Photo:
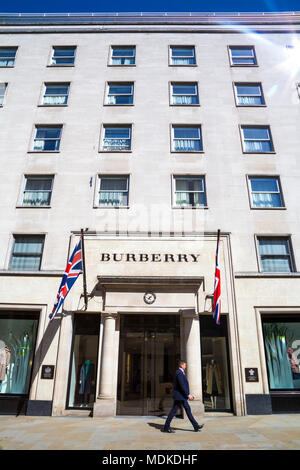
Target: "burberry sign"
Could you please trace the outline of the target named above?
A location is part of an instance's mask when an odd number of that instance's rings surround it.
[[[138,262],[149,263],[154,262],[171,263],[177,263],[175,262],[184,263],[198,263],[201,254],[188,254],[152,253],[100,253],[100,262]]]

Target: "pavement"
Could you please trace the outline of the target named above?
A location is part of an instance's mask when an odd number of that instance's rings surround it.
[[[109,418],[98,418],[70,416],[62,417],[0,416],[0,450],[124,450],[128,451],[139,450],[255,450],[300,450],[300,414],[255,415],[239,417],[231,415],[214,416],[205,414],[203,418],[197,420],[205,427],[199,432],[194,432],[187,418],[182,419],[174,418],[170,427],[176,432],[172,434],[166,434],[161,432],[164,422],[164,417],[126,417],[120,416]]]

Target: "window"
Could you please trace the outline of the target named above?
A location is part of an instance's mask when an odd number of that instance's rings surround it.
[[[195,47],[193,46],[170,46],[170,65],[183,66],[194,65],[196,64]]]
[[[74,65],[75,60],[76,48],[75,46],[54,46],[53,48],[53,52],[51,61],[51,65],[59,65],[57,66],[66,65]]]
[[[269,126],[241,126],[241,129],[243,141],[243,148],[244,152],[255,153],[274,152],[274,149],[273,145],[270,131]]]
[[[174,125],[172,128],[172,151],[179,152],[201,152],[203,151],[201,130],[201,126],[187,126]]]
[[[53,182],[53,176],[25,176],[25,183],[22,198],[22,206],[38,207],[50,206],[52,192]]]
[[[107,90],[106,104],[113,105],[129,105],[133,104],[133,99],[134,87],[133,83],[108,83]]]
[[[206,206],[205,181],[203,176],[196,177],[174,176],[175,192],[175,206],[180,207],[200,207]]]
[[[15,62],[15,58],[17,50],[17,47],[0,47],[0,67],[13,67]]]
[[[99,200],[98,202],[99,206],[114,206],[112,207],[128,206],[129,182],[129,176],[99,176]]]
[[[44,235],[15,235],[12,255],[9,270],[23,270],[36,271],[40,270],[41,261],[44,243]]]
[[[248,65],[246,66],[253,65],[257,65],[257,59],[256,61],[255,51],[253,46],[231,46],[229,47],[230,59],[231,65]]]
[[[251,194],[251,206],[254,208],[269,208],[284,207],[279,180],[279,177],[249,177],[249,181]]]
[[[126,126],[122,126],[104,125],[103,149],[105,151],[112,151],[110,152],[119,151],[131,151],[131,132],[132,130],[131,125]]]
[[[257,83],[235,83],[235,90],[236,102],[238,106],[256,106],[265,105],[264,96],[263,96],[261,84]]]
[[[136,50],[135,46],[112,46],[111,49],[111,56],[110,65],[135,65]]]
[[[3,106],[4,98],[7,86],[7,84],[5,83],[0,83],[0,107]]]
[[[258,237],[258,243],[260,260],[261,270],[263,272],[289,272],[294,271],[293,267],[290,240],[288,237]]]
[[[55,151],[59,151],[62,131],[62,126],[36,126],[33,147],[33,151],[42,152]]]
[[[171,83],[171,104],[176,105],[195,105],[199,104],[198,87],[197,83]]]
[[[300,83],[297,83],[297,89],[299,97],[300,99]]]
[[[45,83],[43,97],[42,105],[55,106],[66,105],[68,101],[70,83]]]

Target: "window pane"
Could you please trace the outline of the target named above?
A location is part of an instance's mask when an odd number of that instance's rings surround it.
[[[237,100],[239,105],[250,106],[259,105],[264,104],[263,97],[261,96],[238,96]]]
[[[189,127],[174,127],[174,137],[177,138],[188,138],[193,139],[191,138],[198,139],[199,139],[200,135],[200,128],[198,127],[193,127],[195,128]]]
[[[45,90],[45,94],[48,95],[57,95],[68,94],[69,88],[69,86],[67,85],[47,85]]]
[[[132,92],[132,85],[110,85],[109,88],[109,94],[131,94]]]
[[[31,256],[25,257],[20,256],[16,257],[13,257],[11,262],[10,269],[15,270],[26,270],[35,271],[39,270],[40,264],[40,258],[38,257],[29,257]]]
[[[116,139],[121,138],[126,138],[128,139],[130,135],[130,129],[128,128],[118,128],[106,127],[105,130],[105,138],[112,138]]]
[[[203,179],[195,180],[190,179],[186,180],[180,179],[176,179],[176,191],[203,191]]]
[[[289,258],[266,258],[262,257],[261,262],[262,270],[265,272],[291,272],[291,270]]]
[[[113,51],[112,53],[113,57],[133,57],[135,54],[135,47],[113,47]]]
[[[57,57],[73,57],[75,52],[75,48],[54,48],[54,56]]]
[[[251,186],[253,191],[266,191],[275,192],[279,191],[277,178],[251,178]]]
[[[101,183],[100,187],[101,191],[104,190],[115,190],[113,191],[122,190],[127,190],[127,178],[101,178]]]
[[[243,128],[244,136],[247,139],[259,139],[257,140],[264,139],[268,139],[270,138],[268,129],[266,128],[247,128],[245,127]]]
[[[16,237],[15,240],[13,253],[16,254],[28,254],[26,253],[33,254],[41,254],[42,252],[43,247],[44,237],[33,237],[27,236],[25,237]]]
[[[253,193],[252,196],[252,201],[253,207],[258,207],[256,208],[263,207],[282,207],[282,202],[280,194],[268,193]]]
[[[236,57],[243,56],[253,57],[254,55],[253,49],[251,48],[231,48],[231,51],[232,57]]]
[[[238,94],[247,95],[259,95],[261,94],[261,90],[260,86],[252,85],[238,85],[236,86],[237,92]]]
[[[28,178],[27,177],[26,184],[26,190],[51,190],[52,186],[52,179],[53,178],[49,179]]]
[[[47,128],[37,128],[36,131],[36,138],[39,139],[56,139],[60,137],[61,129],[62,128],[58,128],[51,127]]]
[[[192,47],[172,47],[172,56],[175,57],[194,57],[194,48]]]
[[[260,239],[259,242],[259,251],[261,255],[285,255],[289,254],[288,243],[289,242],[285,239],[277,239],[273,238],[275,239],[266,239],[264,240]]]

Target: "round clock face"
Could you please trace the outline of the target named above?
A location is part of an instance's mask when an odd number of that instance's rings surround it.
[[[154,303],[154,302],[156,299],[156,297],[154,293],[152,292],[146,292],[144,295],[144,299],[145,303],[150,304]]]

